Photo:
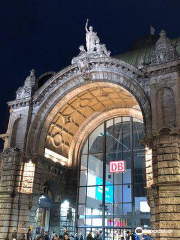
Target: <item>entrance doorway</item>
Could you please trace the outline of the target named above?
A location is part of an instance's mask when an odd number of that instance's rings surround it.
[[[44,193],[39,199],[39,209],[38,207],[36,215],[37,223],[37,228],[41,229],[40,230],[44,229],[44,231],[49,232],[50,226],[50,217],[53,201],[52,202],[52,197],[50,191],[46,190],[46,186],[44,192]]]

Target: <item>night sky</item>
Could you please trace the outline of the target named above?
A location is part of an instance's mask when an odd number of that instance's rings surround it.
[[[135,40],[142,36],[149,34],[149,29],[151,24],[156,30],[157,35],[161,29],[166,30],[169,37],[172,38],[180,37],[180,0],[84,0],[0,0],[0,133],[5,133],[7,128],[8,120],[8,108],[6,102],[15,99],[15,91],[22,85],[30,70],[35,69],[37,77],[45,72],[50,71],[58,71],[67,66],[71,63],[71,59],[79,53],[78,46],[85,43],[85,22],[88,17],[90,20],[90,25],[92,25],[100,38],[101,42],[106,44],[107,48],[112,52],[112,55],[128,51]],[[2,140],[0,143],[0,150],[2,147]]]

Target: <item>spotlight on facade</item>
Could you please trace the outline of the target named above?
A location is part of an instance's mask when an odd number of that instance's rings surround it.
[[[29,163],[30,164],[32,164],[32,160],[30,158]]]

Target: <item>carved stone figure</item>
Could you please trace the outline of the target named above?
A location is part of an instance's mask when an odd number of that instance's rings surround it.
[[[98,55],[105,56],[103,55],[108,56],[110,56],[110,52],[111,53],[109,50],[108,52],[105,44],[100,44],[100,40],[98,40],[100,39],[96,40],[96,50]]]
[[[86,71],[88,68],[88,63],[87,59],[88,57],[87,53],[83,45],[82,44],[79,48],[80,52],[78,56],[74,58],[73,58],[71,63],[73,64],[77,63],[78,68],[81,73]]]
[[[162,97],[162,106],[163,120],[163,124],[164,124],[170,127],[175,127],[176,123],[176,111],[174,98],[172,89],[167,88],[163,88]]]
[[[36,82],[35,74],[35,70],[34,69],[30,71],[30,74],[26,79],[24,83],[24,86],[19,88],[16,93],[16,99],[22,99],[26,98],[31,97],[33,87],[35,86]]]
[[[171,43],[170,39],[166,36],[166,33],[163,29],[160,33],[160,37],[155,46],[155,48],[151,55],[150,60],[151,58],[151,65],[161,64],[164,63],[171,61],[173,61],[179,59],[179,56],[176,50],[172,44]]]
[[[142,69],[146,66],[145,59],[142,55],[141,57],[138,65],[138,69]]]
[[[86,42],[87,52],[82,44],[79,48],[80,52],[78,56],[72,59],[71,63],[73,64],[77,64],[78,68],[81,73],[85,73],[88,69],[88,65],[89,65],[88,61],[90,58],[105,57],[109,57],[111,52],[109,51],[107,51],[106,45],[100,43],[100,39],[98,38],[97,33],[93,32],[93,28],[94,27],[90,26],[88,31],[88,27],[88,20],[87,20],[85,28],[86,30]]]
[[[89,21],[87,18],[86,27],[85,25],[86,35],[86,43],[87,51],[88,53],[92,53],[95,49],[96,45],[96,41],[99,40],[99,39],[96,32],[93,32],[93,28],[94,27],[90,26],[88,31],[88,22]]]

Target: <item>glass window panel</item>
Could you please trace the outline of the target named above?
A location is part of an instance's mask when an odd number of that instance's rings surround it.
[[[81,158],[81,170],[87,170],[87,167],[88,155],[82,155]]]
[[[93,218],[92,221],[92,225],[93,227],[98,226],[102,226],[102,218]]]
[[[139,168],[138,169],[134,169],[134,183],[137,184],[144,184],[145,185],[146,184],[145,169]]]
[[[123,158],[125,153],[129,153],[130,151],[130,121],[127,122],[123,122],[123,141],[122,139],[123,143],[123,153],[124,151],[123,156]]]
[[[86,186],[87,176],[87,171],[80,171],[80,186]]]
[[[91,172],[88,173],[88,178],[87,185],[89,186],[93,186],[97,185],[97,180],[95,179],[97,179],[96,175],[95,175]],[[102,181],[101,184],[99,185],[102,185]]]
[[[115,173],[114,176],[114,184],[122,184],[122,180],[124,173]]]
[[[113,228],[113,216],[109,217],[106,217],[105,220],[105,226],[109,226],[108,227],[112,226]]]
[[[112,134],[114,130],[113,127],[113,119],[111,119],[107,121],[106,124],[106,131]]]
[[[127,225],[127,219],[122,217],[115,217],[114,220],[114,227],[126,227]]]
[[[125,215],[132,215],[132,204],[123,204],[123,210],[122,214]]]
[[[124,151],[123,154],[123,160],[125,160],[126,168],[127,169],[131,169],[131,153],[129,149],[128,151]]]
[[[78,228],[78,235],[80,236],[82,236],[80,235],[85,236],[85,228]]]
[[[131,202],[132,201],[132,197],[131,186],[130,184],[128,185],[123,185],[123,202]]]
[[[89,155],[88,170],[88,185],[102,185],[103,183],[103,162],[102,160],[98,158],[98,156]],[[95,183],[97,184],[94,184]]]
[[[98,153],[103,152],[104,145],[103,141],[104,143],[104,124],[101,125],[94,130],[94,132],[90,135],[89,140],[89,149],[90,153]]]
[[[117,203],[122,202],[122,185],[115,185],[114,188],[114,203]]]
[[[85,203],[86,195],[86,187],[80,187],[79,190],[79,203],[81,204]]]
[[[100,208],[96,209],[93,209],[92,211],[92,215],[99,215],[97,216],[102,215],[102,209]]]
[[[95,187],[87,187],[87,199],[86,206],[87,208],[96,209],[100,209],[98,208],[102,207],[103,190],[103,186],[97,186]]]
[[[133,154],[134,152],[134,168],[137,169],[145,169],[145,152],[144,150],[134,149]]]
[[[122,117],[117,117],[119,118],[115,118],[114,121],[114,127],[115,131],[113,132],[117,133],[121,133],[122,131]]]
[[[82,152],[82,154],[88,154],[88,139],[84,145]]]
[[[109,216],[107,215],[113,215],[113,203],[109,204],[110,203],[105,203],[105,215]]]
[[[92,218],[86,217],[86,226],[92,226]]]
[[[79,216],[78,222],[78,226],[84,226],[85,224],[85,216]]]
[[[114,215],[122,215],[123,213],[123,211],[122,204],[116,203],[115,201],[114,206]]]
[[[113,135],[107,131],[106,134],[106,152],[109,153],[114,153],[115,147],[116,149],[117,141]]]
[[[112,185],[113,183],[113,174],[111,173],[109,173],[109,165],[107,165],[106,168],[106,185]]]
[[[123,174],[123,183],[131,183],[131,169],[126,169],[126,170]]]
[[[140,183],[139,184],[135,184],[134,187],[134,193],[135,197],[146,197],[147,195],[146,189],[144,184]]]
[[[113,186],[109,185],[106,185],[105,188],[105,202],[108,203],[113,203]]]
[[[105,230],[105,239],[109,240],[113,240],[113,236],[114,230],[110,228],[106,229]],[[107,221],[107,219],[105,219],[105,226],[108,226]],[[118,239],[118,238],[117,237],[117,239]]]
[[[85,215],[85,205],[79,205],[78,208],[78,214],[81,215]]]
[[[92,226],[93,227],[98,226],[102,226],[102,219],[100,215],[100,219],[98,215],[96,216],[89,214],[86,216],[86,225]]]
[[[107,153],[106,156],[106,167],[110,167],[109,166],[110,161],[114,161],[115,155],[114,153]]]

